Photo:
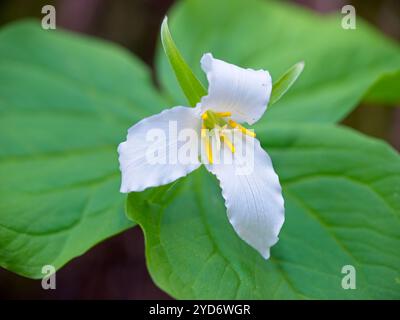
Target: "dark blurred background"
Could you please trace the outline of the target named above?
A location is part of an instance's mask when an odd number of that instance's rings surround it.
[[[143,236],[139,228],[137,227],[105,241],[69,263],[57,273],[57,290],[42,290],[40,281],[23,278],[0,268],[0,299],[171,299],[168,295],[159,290],[152,282],[145,265]],[[9,22],[27,17],[42,18],[41,7],[47,4],[55,5],[57,13],[57,27],[61,27],[77,32],[87,34],[112,41],[126,47],[152,67],[155,50],[158,39],[159,27],[164,16],[174,0],[61,0],[55,1],[45,0],[0,0],[0,24],[3,25]],[[400,40],[400,0],[394,0],[296,0],[288,2],[295,2],[321,13],[339,12],[344,4],[351,4],[355,6],[358,17],[362,17],[393,39]],[[384,139],[400,151],[400,109],[366,105],[361,105],[344,120],[344,124],[370,135]]]

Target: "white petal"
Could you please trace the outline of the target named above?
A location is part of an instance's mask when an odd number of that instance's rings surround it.
[[[260,253],[267,260],[270,254],[270,247],[274,245],[278,240],[278,235],[283,224],[284,220],[284,202],[281,188],[278,177],[273,168],[271,160],[267,153],[262,149],[258,140],[246,136],[246,144],[242,149],[237,143],[237,138],[234,139],[235,147],[235,152],[231,164],[225,164],[222,162],[218,164],[207,165],[208,170],[215,174],[220,182],[222,193],[227,209],[228,218],[234,229],[241,238]],[[222,160],[227,161],[227,158],[232,157],[232,153],[224,146],[222,152],[224,158]],[[253,149],[254,161],[248,155]],[[246,157],[240,157],[243,151],[246,151]],[[248,143],[251,139],[255,143]]]
[[[201,62],[202,69],[207,75],[209,86],[208,91],[208,95],[201,99],[202,110],[203,112],[209,109],[220,112],[232,112],[232,119],[239,122],[245,122],[252,124],[261,118],[267,107],[272,88],[272,82],[269,72],[262,70],[245,69],[214,58],[209,52],[202,57]]]
[[[128,130],[127,140],[119,145],[118,149],[119,155],[120,168],[122,175],[122,181],[120,191],[125,193],[133,191],[141,191],[147,188],[167,184],[177,179],[186,175],[200,166],[199,158],[198,135],[201,125],[199,108],[191,108],[178,106],[164,111],[156,115],[143,119]],[[190,159],[184,163],[179,158],[176,151],[180,149],[183,145],[187,145],[194,150]],[[196,134],[194,138],[190,140],[180,135],[188,131]],[[156,139],[159,134],[160,138],[163,134],[166,139]],[[148,155],[156,155],[156,161]]]

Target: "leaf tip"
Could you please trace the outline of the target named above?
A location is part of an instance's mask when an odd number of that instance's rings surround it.
[[[160,30],[161,41],[162,41],[164,47],[164,43],[165,39],[169,34],[168,20],[168,16],[165,16],[162,22]]]
[[[163,28],[168,26],[168,17],[166,14],[166,17],[165,15],[161,25],[161,29],[163,29]]]
[[[168,31],[168,16],[165,16],[161,24],[161,39],[163,34],[163,33],[167,31]]]
[[[292,86],[297,80],[300,75],[303,71],[305,64],[304,60],[299,62],[294,65],[287,71],[273,84],[270,102],[271,105],[277,102]]]

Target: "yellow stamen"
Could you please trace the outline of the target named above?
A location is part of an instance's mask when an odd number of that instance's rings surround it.
[[[254,138],[256,135],[254,131],[251,131],[244,127],[232,120],[229,120],[229,125],[233,128],[238,128],[242,133]]]
[[[210,141],[209,137],[206,137],[205,140],[206,155],[208,160],[210,164],[214,164],[213,163],[212,146],[210,142]]]
[[[210,138],[209,138],[207,133],[208,131],[203,124],[201,131],[201,135],[202,139],[204,142],[205,146],[205,150],[208,161],[211,164],[213,164],[212,145],[210,142]]]
[[[207,117],[207,113],[203,113],[201,117],[202,117],[203,120],[206,120],[208,116]]]
[[[231,151],[233,153],[235,152],[235,148],[233,144],[229,138],[228,138],[226,134],[221,133],[221,137],[223,141],[226,145]]]
[[[216,112],[217,115],[221,117],[229,117],[231,116],[231,112]]]
[[[228,121],[229,125],[233,128],[237,128],[235,127],[239,125],[235,122],[236,121],[231,120]]]

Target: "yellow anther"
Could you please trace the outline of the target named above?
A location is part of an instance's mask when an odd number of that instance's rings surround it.
[[[244,127],[232,120],[229,120],[229,125],[233,128],[238,128],[242,133],[254,138],[256,135],[254,131],[251,131]]]
[[[221,133],[221,137],[223,141],[226,145],[231,151],[233,153],[235,152],[235,148],[233,144],[229,138],[228,138],[226,134]]]
[[[236,121],[230,120],[228,121],[229,125],[233,128],[236,128],[238,125],[238,123],[234,122]]]
[[[202,117],[203,120],[206,120],[208,116],[207,117],[207,113],[203,113],[201,117]]]
[[[209,163],[212,164],[213,164],[212,146],[212,144],[210,142],[210,141],[209,137],[206,137],[205,140],[206,155]]]
[[[201,131],[201,136],[205,146],[205,152],[209,163],[212,164],[213,162],[212,148],[212,144],[210,142],[210,137],[208,137],[208,128],[207,130],[203,124]]]
[[[217,115],[221,117],[229,117],[231,116],[231,112],[216,112]]]
[[[256,135],[254,131],[251,131],[244,127],[240,126],[240,128],[241,132],[249,136],[254,138],[255,136],[256,138]]]

